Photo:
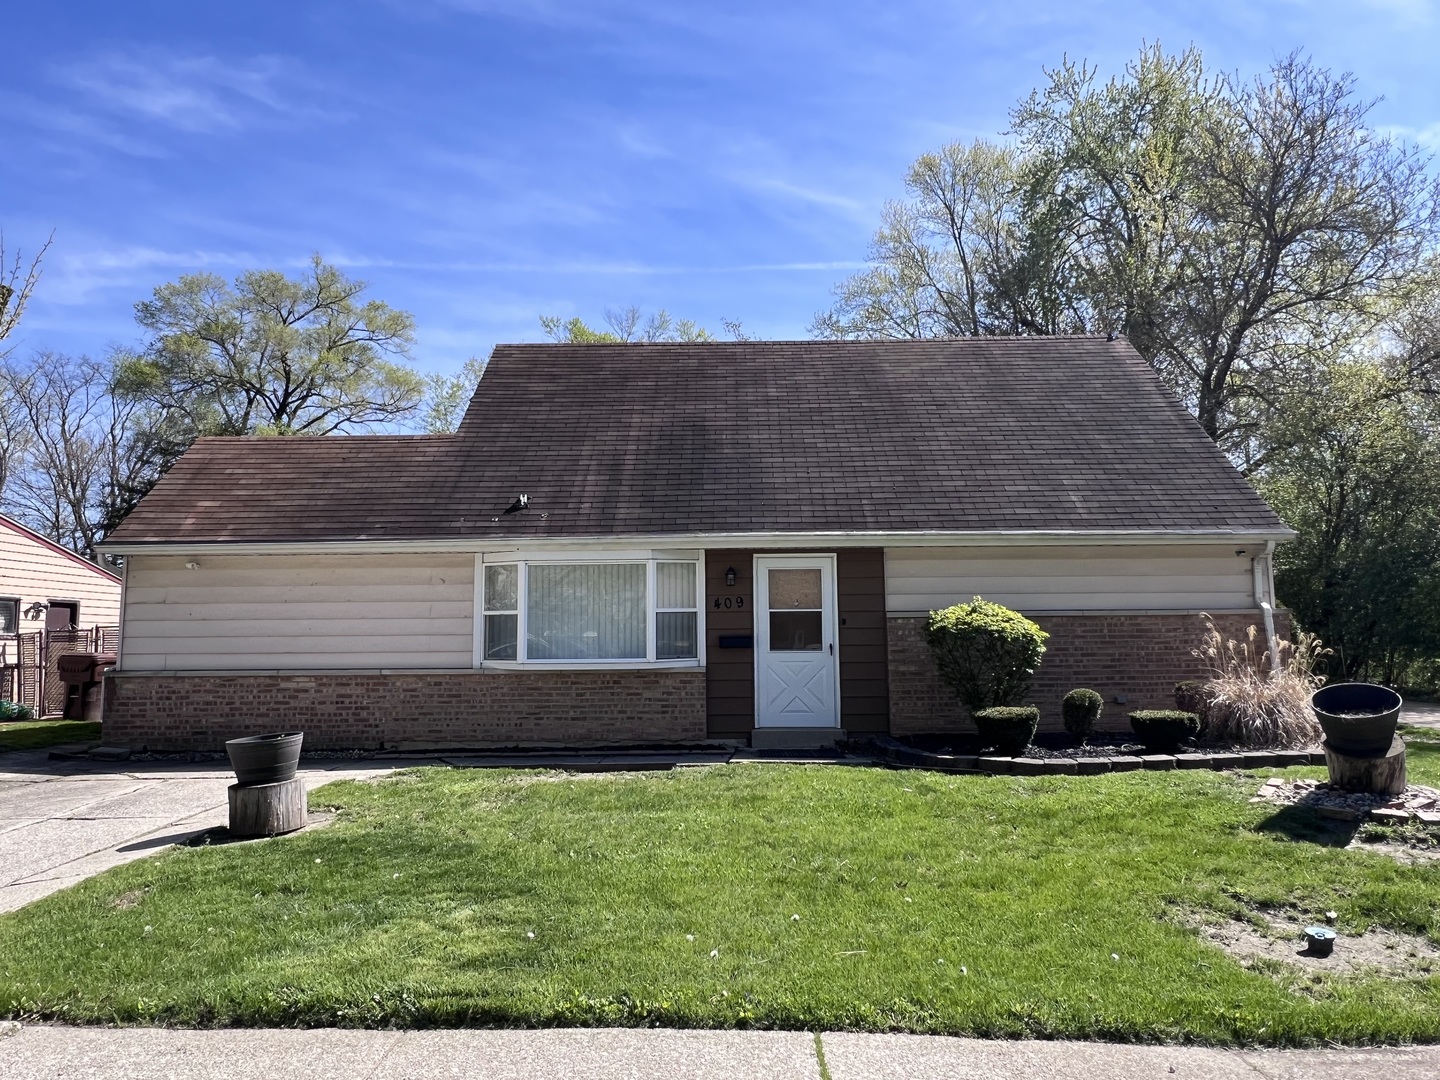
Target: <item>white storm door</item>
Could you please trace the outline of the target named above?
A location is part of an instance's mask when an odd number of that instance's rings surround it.
[[[834,555],[756,556],[755,560],[756,684],[756,727],[839,727],[837,646]]]

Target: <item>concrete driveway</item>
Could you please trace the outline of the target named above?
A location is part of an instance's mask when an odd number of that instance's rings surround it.
[[[1424,727],[1440,730],[1440,704],[1406,700],[1401,711],[1401,722]]]
[[[0,912],[10,911],[111,867],[153,853],[207,829],[227,823],[227,788],[235,780],[226,762],[194,764],[50,761],[49,750],[0,754]],[[308,790],[339,778],[379,776],[406,763],[324,759],[303,761],[301,773]]]

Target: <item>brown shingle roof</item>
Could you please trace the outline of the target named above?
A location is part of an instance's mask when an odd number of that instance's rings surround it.
[[[699,533],[959,530],[1284,531],[1282,524],[1124,340],[1037,337],[905,342],[800,342],[596,346],[540,345],[498,346],[456,436],[205,439],[188,452],[113,536],[112,541],[511,538]],[[530,495],[528,510],[508,515],[503,512],[521,492]]]

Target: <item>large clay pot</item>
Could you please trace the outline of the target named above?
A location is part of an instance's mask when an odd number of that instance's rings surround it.
[[[1387,753],[1395,734],[1402,703],[1400,695],[1386,686],[1364,683],[1339,683],[1322,687],[1312,695],[1312,707],[1325,734],[1326,744],[1339,753],[1355,756],[1380,755]]]
[[[278,783],[293,779],[296,773],[304,733],[294,732],[261,735],[228,740],[225,745],[239,784],[252,785]]]

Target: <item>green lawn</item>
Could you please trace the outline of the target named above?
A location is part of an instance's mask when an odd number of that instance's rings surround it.
[[[54,720],[0,722],[0,752],[33,749],[67,743],[99,741],[102,726],[97,722]]]
[[[1401,977],[1292,975],[1281,966],[1247,970],[1183,926],[1182,911],[1232,912],[1269,903],[1311,919],[1333,908],[1342,934],[1377,926],[1440,939],[1440,871],[1294,838],[1294,820],[1249,800],[1258,776],[1199,772],[1021,779],[776,764],[603,775],[423,769],[374,783],[338,782],[312,794],[312,807],[342,807],[335,825],[278,841],[186,849],[135,862],[0,919],[0,1015],[92,1022],[318,1025],[522,1025],[601,1024],[878,1030],[1282,1045],[1440,1040],[1440,972]],[[1440,781],[1440,742],[1415,746],[1412,775],[1428,783]]]

